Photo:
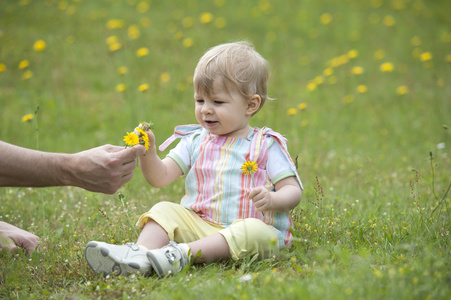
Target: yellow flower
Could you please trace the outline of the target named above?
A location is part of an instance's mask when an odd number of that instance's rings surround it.
[[[118,40],[116,36],[110,36],[106,39],[106,43],[110,45],[118,42]]]
[[[220,17],[215,20],[215,27],[220,29],[225,27],[227,23],[225,18],[221,17]]]
[[[19,64],[19,69],[24,69],[28,67],[29,65],[29,61],[27,60],[22,60]]]
[[[301,103],[298,105],[298,109],[301,110],[301,111],[306,109],[307,108],[307,104],[305,103]]]
[[[144,92],[148,90],[149,86],[148,84],[141,84],[138,88],[138,89],[140,92]]]
[[[128,72],[128,68],[124,66],[120,66],[122,67],[119,67],[117,71],[119,75],[123,75],[127,73]]]
[[[127,146],[134,146],[138,144],[139,144],[139,137],[133,132],[131,133],[127,132],[127,135],[123,137],[125,138],[122,140],[124,140]]]
[[[394,26],[396,23],[396,22],[393,16],[389,15],[388,15],[384,17],[383,20],[384,25],[388,27]]]
[[[420,56],[420,60],[424,62],[427,61],[431,60],[432,58],[432,54],[429,52],[423,52],[425,53],[421,53]]]
[[[148,11],[149,7],[149,3],[145,2],[146,1],[141,1],[141,3],[140,1],[136,7],[137,11],[141,13],[144,13]]]
[[[450,63],[451,63],[451,54],[448,54],[446,57],[446,61]]]
[[[316,90],[317,86],[317,85],[316,83],[311,81],[311,83],[310,81],[307,85],[307,89],[310,91],[312,91]]]
[[[331,68],[327,68],[323,71],[323,75],[328,77],[329,75],[330,77],[333,73],[333,69]]]
[[[22,74],[22,80],[26,80],[31,78],[33,75],[32,71],[28,70],[26,71]]]
[[[358,75],[363,74],[364,70],[363,67],[359,66],[356,66],[352,68],[352,73],[356,75]]]
[[[258,168],[258,164],[254,161],[246,161],[242,166],[240,169],[241,169],[243,174],[247,175],[251,175],[256,172]]]
[[[357,86],[357,92],[362,93],[363,93],[367,92],[367,86],[365,85],[361,85]]]
[[[37,40],[34,44],[33,47],[35,51],[42,51],[46,48],[46,44],[45,41],[41,40]]]
[[[352,59],[352,58],[356,58],[358,55],[358,51],[354,49],[352,50],[351,50],[347,53],[348,57]]]
[[[23,122],[31,121],[34,117],[34,115],[32,114],[27,114],[23,116],[21,120]]]
[[[380,67],[380,71],[385,72],[392,72],[394,69],[394,67],[392,63],[388,62],[381,64]]]
[[[118,42],[116,42],[109,45],[109,50],[113,52],[118,50],[120,49],[122,45]]]
[[[119,92],[124,92],[126,88],[126,85],[124,84],[118,84],[116,87],[116,91]]]
[[[170,81],[170,74],[167,72],[165,72],[160,75],[160,80],[162,83],[166,83]]]
[[[297,111],[296,108],[289,108],[287,111],[287,115],[291,116],[295,115]]]
[[[149,54],[149,52],[148,48],[143,47],[139,49],[138,49],[136,53],[138,57],[140,57],[145,56]]]
[[[0,64],[0,73],[6,71],[7,68],[5,64],[1,63]]]
[[[192,46],[193,44],[193,39],[191,38],[185,38],[183,41],[183,46],[186,48],[188,48]]]
[[[404,95],[408,93],[408,91],[409,91],[407,86],[403,85],[399,86],[396,90],[396,93],[399,95]]]
[[[213,15],[212,14],[208,12],[205,12],[200,15],[200,22],[204,24],[210,23],[212,21],[213,17]]]
[[[148,136],[141,128],[137,127],[136,129],[140,134],[140,138],[144,143],[146,150],[150,149],[149,148],[149,144],[150,145]]]
[[[384,50],[380,49],[378,50],[376,50],[374,54],[374,58],[377,60],[380,60],[384,58],[385,57],[385,53]]]
[[[325,25],[330,24],[332,22],[332,18],[331,14],[327,13],[323,13],[320,17],[320,22]]]
[[[131,25],[128,29],[128,34],[129,38],[133,40],[139,38],[140,34],[140,31],[138,27],[134,25]]]
[[[122,28],[124,26],[124,22],[123,20],[115,19],[112,19],[108,20],[106,25],[108,29],[113,29]]]

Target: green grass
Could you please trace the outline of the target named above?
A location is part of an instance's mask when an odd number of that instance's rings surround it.
[[[237,299],[444,299],[451,297],[449,186],[451,182],[450,139],[451,113],[451,2],[414,0],[228,1],[111,1],[0,1],[0,139],[20,146],[55,152],[75,152],[107,143],[122,145],[122,136],[141,121],[154,121],[157,144],[169,137],[175,125],[194,123],[191,76],[198,59],[209,48],[220,43],[244,39],[251,41],[272,66],[269,93],[274,98],[252,119],[252,125],[270,127],[287,136],[292,157],[299,156],[299,172],[305,187],[302,203],[293,211],[295,242],[280,257],[256,262],[251,259],[196,266],[177,276],[161,280],[141,277],[102,278],[93,274],[84,260],[83,246],[92,239],[121,244],[136,239],[139,233],[133,225],[138,216],[160,200],[179,201],[184,192],[183,178],[163,190],[149,187],[137,168],[133,180],[121,188],[125,209],[118,193],[112,196],[92,193],[73,187],[36,189],[22,188],[0,188],[0,219],[32,232],[42,237],[44,251],[33,255],[0,253],[0,298],[70,298]],[[122,46],[116,51],[110,51],[107,39],[114,35]],[[127,33],[131,25],[137,26],[141,36],[132,40]],[[21,122],[22,116],[35,111],[38,105],[38,115],[30,122]],[[46,48],[39,52],[32,50],[36,40],[45,40]],[[199,19],[203,12],[212,13],[212,22],[204,24]],[[123,27],[110,29],[107,25],[109,20],[122,20]],[[149,55],[137,58],[136,51],[143,46],[149,48]],[[393,65],[393,72],[381,72],[380,65],[387,62]],[[17,68],[22,59],[30,62],[26,69]],[[141,83],[150,85],[146,92],[137,91]],[[121,76],[116,70],[123,65],[129,69]],[[125,92],[115,91],[118,84],[126,84]],[[21,79],[26,70],[32,71],[32,78]],[[407,94],[396,93],[399,86],[407,87]],[[168,82],[160,81],[163,73],[171,75]],[[357,92],[358,85],[366,85],[366,92]],[[340,56],[347,58],[327,69]],[[363,67],[363,74],[355,74],[355,67]],[[297,107],[301,102],[308,106],[303,111]]]

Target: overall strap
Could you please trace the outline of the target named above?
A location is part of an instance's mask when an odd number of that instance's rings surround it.
[[[178,138],[182,138],[182,137],[193,134],[203,128],[201,127],[203,126],[196,124],[191,124],[189,125],[184,125],[176,126],[174,132],[175,133],[159,146],[159,151],[163,151],[173,142]]]

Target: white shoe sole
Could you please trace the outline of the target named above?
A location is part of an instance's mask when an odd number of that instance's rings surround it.
[[[98,242],[91,241],[86,245],[85,250],[85,258],[88,264],[97,274],[110,275],[115,275],[117,276],[121,275],[126,276],[132,273],[137,273],[140,269],[139,264],[132,262],[128,262],[121,260],[110,253],[108,248],[104,247]]]

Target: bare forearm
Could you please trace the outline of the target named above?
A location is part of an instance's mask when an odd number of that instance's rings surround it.
[[[142,172],[147,181],[151,186],[158,187],[163,187],[173,182],[177,177],[181,175],[181,170],[180,174],[174,173],[174,169],[178,169],[176,168],[175,163],[172,159],[168,158],[161,160],[158,156],[156,152],[156,147],[154,146],[149,149],[145,155],[139,158],[139,164]]]
[[[64,166],[71,159],[69,154],[49,153],[27,149],[11,145],[0,141],[0,186],[28,186],[33,187],[56,186],[66,185],[64,181],[68,179]]]
[[[292,209],[298,205],[301,199],[302,193],[301,189],[299,187],[291,185],[287,185],[275,192],[271,192],[272,208],[270,210],[278,212],[286,212]]]

